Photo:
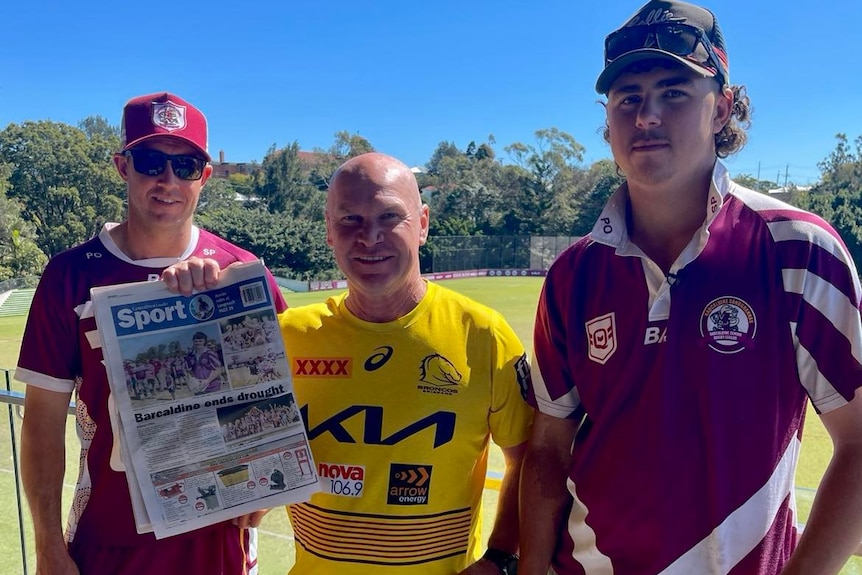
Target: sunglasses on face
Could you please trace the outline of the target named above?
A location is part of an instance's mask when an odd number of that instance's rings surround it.
[[[180,179],[191,181],[198,180],[202,177],[203,171],[207,161],[194,155],[170,155],[157,150],[149,149],[130,149],[124,155],[132,157],[134,170],[140,174],[150,176],[157,176],[163,173],[169,159],[173,173]]]
[[[717,74],[723,78],[719,60],[710,41],[701,28],[685,24],[666,23],[647,26],[634,26],[616,31],[607,37],[605,43],[605,57],[606,65],[627,53],[644,48],[655,48],[682,57],[687,57],[695,53],[700,45],[706,53],[706,60],[698,58],[701,62],[709,63],[715,70]]]

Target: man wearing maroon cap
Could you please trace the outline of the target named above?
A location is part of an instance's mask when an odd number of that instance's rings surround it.
[[[42,574],[127,575],[143,573],[244,575],[256,573],[255,527],[263,514],[257,514],[157,541],[151,533],[137,533],[116,425],[119,418],[111,398],[90,299],[91,287],[157,279],[167,266],[193,256],[215,258],[224,267],[234,262],[256,260],[254,255],[192,224],[201,189],[213,171],[207,149],[207,124],[204,115],[190,103],[171,93],[157,93],[134,98],[123,108],[122,147],[112,159],[128,190],[128,213],[123,223],[107,223],[96,237],[52,258],[44,272],[32,303],[15,377],[27,385],[22,440],[22,473],[34,525],[38,572]],[[75,395],[77,426],[82,445],[80,473],[65,533],[61,525],[61,499],[64,471],[66,413],[73,391]],[[271,275],[271,288],[280,310],[287,307]]]
[[[521,476],[521,575],[558,574],[713,575],[836,574],[862,539],[862,323],[859,310],[862,293],[856,268],[838,234],[821,218],[735,184],[720,161],[744,146],[750,104],[743,87],[730,84],[727,49],[715,16],[707,9],[673,0],[652,0],[606,39],[604,67],[595,88],[606,97],[606,138],[625,181],[611,197],[590,234],[566,250],[550,268],[540,297],[534,333],[534,361],[528,400],[537,410]],[[799,537],[793,483],[808,400],[819,414],[835,448],[803,534]]]

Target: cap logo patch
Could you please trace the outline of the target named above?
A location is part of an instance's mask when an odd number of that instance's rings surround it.
[[[178,105],[170,101],[163,103],[153,103],[152,121],[155,126],[171,131],[184,129],[186,126],[186,107]]]

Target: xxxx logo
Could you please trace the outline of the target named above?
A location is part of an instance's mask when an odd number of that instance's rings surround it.
[[[352,370],[352,358],[295,358],[293,361],[293,375],[299,377],[341,377],[346,378],[351,376]]]

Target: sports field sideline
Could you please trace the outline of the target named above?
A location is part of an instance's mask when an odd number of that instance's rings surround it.
[[[441,284],[471,297],[502,312],[529,351],[531,347],[533,321],[542,278],[532,277],[496,277],[447,280]],[[0,435],[0,546],[0,575],[19,575],[22,571],[16,510],[16,500],[8,418],[2,424]],[[831,443],[816,414],[810,409],[807,419],[799,468],[796,477],[799,514],[802,521],[807,518],[814,492],[832,453]],[[292,534],[283,509],[276,509],[267,515],[260,531],[260,575],[284,575],[292,564],[293,556]],[[14,369],[26,317],[22,316],[0,317],[0,368]],[[67,508],[77,470],[77,441],[72,419],[67,427],[67,466],[64,512]],[[338,291],[303,293],[286,293],[285,297],[291,307],[321,301]],[[25,515],[27,538],[29,573],[36,573],[29,516]],[[845,575],[862,575],[862,558],[854,558],[841,572]],[[486,527],[492,517],[496,492],[486,489]],[[502,471],[502,458],[498,450],[493,450],[490,465],[491,472]],[[17,439],[20,429],[20,421],[14,416]],[[23,391],[22,387],[15,382],[12,390]]]

